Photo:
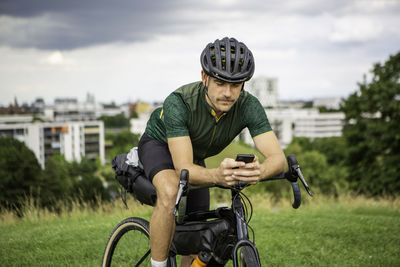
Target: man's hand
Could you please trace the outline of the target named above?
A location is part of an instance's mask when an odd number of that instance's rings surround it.
[[[223,160],[218,168],[218,176],[217,183],[223,186],[230,186],[235,185],[238,181],[242,181],[246,182],[250,184],[257,184],[260,179],[261,172],[260,169],[260,164],[256,155],[253,162],[245,164],[245,163],[240,161],[236,161],[230,158],[226,158]]]
[[[248,163],[238,169],[234,169],[233,176],[231,177],[237,181],[242,181],[246,182],[250,184],[257,184],[261,178],[261,173],[259,160],[257,156],[255,156],[254,161],[250,163]]]

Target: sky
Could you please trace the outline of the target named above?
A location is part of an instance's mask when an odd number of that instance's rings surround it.
[[[201,1],[185,0],[67,0],[0,0],[0,105],[7,105],[17,99],[19,103],[31,103],[39,96],[51,105],[56,97],[74,97],[84,102],[88,93],[95,96],[96,101],[104,103],[125,103],[129,101],[161,101],[181,85],[201,79],[200,53],[208,43],[226,36],[235,38],[245,43],[253,53],[256,67],[254,77],[264,76],[278,78],[279,97],[284,100],[308,100],[319,97],[346,97],[357,89],[357,83],[363,81],[363,75],[369,73],[374,63],[383,62],[400,51],[400,0],[295,0],[291,1],[271,0],[205,0]]]

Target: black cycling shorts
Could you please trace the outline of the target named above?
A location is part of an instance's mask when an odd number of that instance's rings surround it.
[[[146,177],[152,182],[155,175],[159,172],[163,170],[170,169],[174,169],[172,158],[167,143],[161,142],[145,134],[143,134],[139,142],[138,149],[139,159],[143,166]],[[187,208],[186,212],[189,213],[195,211],[205,211],[209,210],[210,197],[208,188],[200,188],[202,189],[191,190],[187,197]]]

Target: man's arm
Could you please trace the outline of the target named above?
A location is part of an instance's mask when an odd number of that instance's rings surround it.
[[[244,167],[234,170],[233,177],[234,179],[247,182],[251,184],[256,184],[261,180],[278,174],[284,171],[286,163],[286,159],[277,139],[273,131],[270,131],[259,135],[253,138],[255,144],[258,151],[262,153],[265,158],[264,162],[260,164],[257,156],[252,163],[247,163]]]
[[[286,162],[285,156],[279,143],[278,139],[273,131],[270,131],[263,134],[257,136],[253,138],[257,150],[261,152],[265,158],[264,162],[260,166],[260,171],[261,173],[260,178],[263,179],[279,174],[285,170]]]
[[[232,177],[234,171],[233,168],[236,167],[243,167],[245,164],[242,162],[237,162],[233,159],[228,158],[223,160],[218,168],[205,168],[201,166],[197,165],[193,163],[193,150],[191,141],[189,136],[180,137],[168,138],[168,144],[169,148],[173,161],[175,169],[179,175],[182,169],[187,169],[189,172],[189,182],[193,184],[218,184],[227,186],[232,185],[236,183],[236,179]]]

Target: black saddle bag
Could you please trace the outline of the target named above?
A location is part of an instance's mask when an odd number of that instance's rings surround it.
[[[153,185],[147,178],[144,173],[144,171],[140,168],[126,163],[127,159],[127,154],[118,154],[112,161],[112,167],[115,173],[116,178],[126,191],[130,193],[139,201],[143,204],[154,206],[156,202],[157,196],[156,191]]]

